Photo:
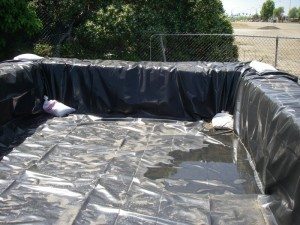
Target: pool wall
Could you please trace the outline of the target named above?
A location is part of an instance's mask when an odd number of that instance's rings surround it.
[[[223,110],[234,114],[235,120],[235,131],[238,135],[249,152],[256,170],[262,182],[265,193],[271,195],[274,201],[269,205],[279,224],[300,224],[300,190],[299,186],[300,178],[300,165],[299,161],[300,147],[300,88],[296,77],[280,72],[259,74],[249,67],[248,63],[216,63],[194,62],[177,63],[106,61],[94,61],[70,59],[57,59],[53,58],[34,62],[24,62],[18,61],[4,62],[0,64],[0,151],[2,155],[7,154],[16,144],[18,137],[23,135],[23,128],[17,125],[19,121],[38,114],[42,112],[43,95],[47,95],[51,99],[55,99],[73,107],[80,113],[96,114],[105,117],[144,117],[195,121],[203,119],[208,121],[217,113]]]

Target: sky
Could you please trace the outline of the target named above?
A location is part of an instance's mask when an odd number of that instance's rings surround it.
[[[235,14],[244,13],[251,14],[255,14],[257,11],[259,14],[262,5],[265,0],[220,0],[224,3],[223,4],[225,10],[228,15]],[[275,7],[278,7],[283,6],[285,10],[285,14],[287,14],[289,9],[290,1],[291,3],[291,8],[294,7],[300,7],[300,0],[275,0]]]

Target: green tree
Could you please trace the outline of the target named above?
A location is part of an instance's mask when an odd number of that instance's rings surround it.
[[[261,18],[265,21],[266,21],[272,17],[273,15],[274,10],[275,8],[275,4],[273,0],[266,0],[263,4],[262,8],[260,14],[261,12]]]
[[[28,47],[30,44],[29,38],[33,36],[42,26],[41,22],[36,15],[35,8],[33,4],[26,0],[0,0],[0,34],[1,32],[0,41],[0,60],[10,58],[16,54],[20,53],[21,50]]]
[[[96,58],[103,58],[138,60],[149,60],[148,56],[149,46],[149,38],[152,34],[159,33],[223,33],[232,34],[233,30],[231,24],[225,15],[221,0],[197,0],[193,1],[163,0],[142,1],[132,0],[112,0],[110,1],[105,1],[106,5],[102,5],[97,12],[76,29],[73,40],[74,51],[69,56]],[[228,37],[225,42],[219,38],[219,40],[206,38],[202,39],[198,38],[183,40],[165,37],[163,41],[167,45],[166,51],[171,58],[167,60],[186,59],[190,59],[200,55],[208,60],[207,56],[211,56],[215,60],[223,58],[227,55],[229,60],[237,57],[237,53],[236,49],[233,45],[233,37]],[[197,47],[188,47],[187,44]],[[209,44],[211,48],[206,48]],[[180,44],[178,41],[185,42]],[[229,53],[224,52],[226,49]]]
[[[35,53],[45,52],[44,49],[40,48],[42,46],[47,46],[51,48],[51,51],[47,51],[48,53],[51,52],[54,54],[60,51],[61,46],[67,39],[71,38],[73,33],[74,29],[85,22],[89,18],[93,16],[99,7],[105,5],[105,1],[85,0],[33,0],[37,8],[37,12],[38,16],[43,20],[44,28],[40,35],[41,43],[37,43],[35,47]],[[42,43],[44,42],[44,38],[46,39],[46,43]]]
[[[276,16],[279,20],[283,20],[282,19],[284,12],[284,7],[277,7],[279,8],[275,8],[273,12],[274,16]]]
[[[258,13],[257,13],[253,15],[252,18],[253,21],[259,21],[260,19],[260,17]]]
[[[294,18],[292,19],[299,18],[300,14],[300,8],[298,9],[295,7],[294,7],[290,9],[288,14],[289,18]]]

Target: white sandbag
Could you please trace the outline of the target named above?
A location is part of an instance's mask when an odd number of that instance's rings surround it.
[[[268,72],[272,72],[279,71],[274,67],[272,65],[257,61],[253,61],[248,65],[252,68],[254,69],[259,73]]]
[[[233,116],[230,114],[226,112],[222,112],[215,115],[212,120],[212,125],[214,129],[226,129],[233,130]]]
[[[30,54],[28,53],[26,54],[22,54],[15,57],[14,56],[14,60],[39,60],[45,58],[34,54]]]
[[[44,96],[44,101],[45,99],[43,106],[44,111],[54,116],[58,117],[62,117],[69,114],[74,112],[75,110],[75,109],[65,105],[62,103],[55,100],[48,100],[48,97],[46,96]]]

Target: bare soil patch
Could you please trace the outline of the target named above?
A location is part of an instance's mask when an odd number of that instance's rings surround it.
[[[257,29],[266,30],[274,30],[281,29],[275,26],[263,26],[265,27],[261,27]]]

